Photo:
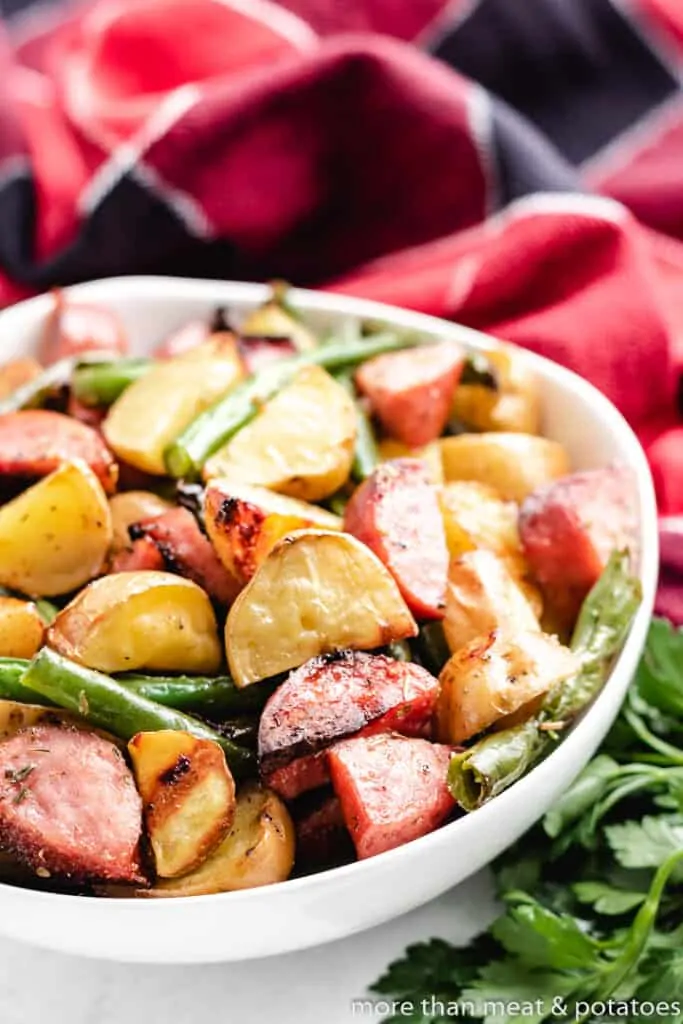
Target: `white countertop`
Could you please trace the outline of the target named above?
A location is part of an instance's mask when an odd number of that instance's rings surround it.
[[[121,1024],[197,1024],[201,1019],[223,1024],[344,1024],[352,1020],[381,1018],[353,1015],[351,1001],[364,995],[365,989],[409,943],[440,936],[462,944],[485,925],[493,911],[487,876],[480,875],[424,907],[383,926],[342,941],[300,953],[246,963],[192,967],[167,967],[116,964],[87,960],[39,950],[0,939],[0,1024]]]

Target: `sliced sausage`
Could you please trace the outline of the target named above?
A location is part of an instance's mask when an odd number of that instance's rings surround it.
[[[327,753],[333,786],[340,801],[344,818],[360,860],[402,845],[432,831],[441,824],[456,806],[445,782],[451,754],[450,747],[393,734],[380,734],[374,736],[353,738],[338,743]]]
[[[126,355],[128,347],[127,336],[122,324],[114,313],[103,307],[71,301],[60,290],[54,293],[54,310],[47,323],[41,343],[41,363],[49,365],[63,358],[96,351],[109,354],[113,357]]]
[[[444,526],[436,490],[431,482],[427,465],[418,459],[400,458],[381,464],[353,495],[345,510],[344,529],[366,544],[382,561],[394,578],[409,608],[418,619],[440,619],[444,614],[449,559]]]
[[[33,478],[46,476],[69,459],[80,459],[87,463],[98,478],[107,494],[115,491],[118,474],[117,464],[101,436],[89,426],[60,413],[48,410],[25,410],[0,415],[0,475]]]
[[[296,354],[297,348],[289,337],[255,337],[239,337],[239,347],[244,363],[249,374],[255,374],[266,366]]]
[[[438,695],[438,681],[420,666],[362,652],[345,651],[315,658],[293,672],[268,701],[262,713],[259,729],[259,755],[262,774],[267,784],[285,798],[290,800],[311,789],[324,785],[329,779],[326,762],[319,753],[336,740],[359,732],[368,733],[394,730],[411,736],[428,734]]]
[[[300,816],[295,816],[296,844],[296,864],[300,871],[318,870],[347,862],[354,859],[355,851],[345,824],[344,817],[339,799],[335,796],[325,796],[319,804]]]
[[[166,567],[163,556],[154,542],[145,536],[132,542],[131,547],[117,552],[111,562],[110,573],[137,571],[163,571]]]
[[[203,534],[194,516],[186,508],[176,507],[158,516],[152,517],[130,527],[129,532],[133,540],[145,537],[155,544],[164,561],[165,568],[189,579],[201,586],[212,598],[223,604],[231,604],[240,589],[240,585],[228,572],[220,561],[208,538]]]
[[[22,730],[0,744],[0,845],[44,878],[48,873],[79,880],[144,882],[139,857],[142,817],[142,803],[131,774],[117,746],[92,732],[53,725],[43,725]]]
[[[441,435],[448,421],[455,392],[464,364],[464,356],[460,346],[452,342],[442,342],[378,356],[363,363],[356,373],[355,380],[359,389],[369,400],[373,412],[390,435],[410,446],[426,445]]]
[[[571,625],[577,616],[581,603],[600,576],[612,551],[616,548],[629,547],[633,554],[636,542],[636,499],[631,473],[626,467],[611,467],[576,473],[537,490],[524,501],[520,511],[520,533],[524,552],[532,572],[540,584],[552,609],[565,624]]]

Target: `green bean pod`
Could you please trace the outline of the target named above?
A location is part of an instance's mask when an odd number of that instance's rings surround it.
[[[377,442],[370,417],[357,396],[352,373],[347,370],[337,375],[337,380],[347,391],[354,400],[356,411],[356,436],[353,461],[351,469],[351,476],[356,482],[361,483],[371,475],[377,467],[380,460]]]
[[[72,373],[71,384],[73,395],[85,404],[92,406],[110,406],[129,386],[148,372],[154,364],[154,360],[139,358],[122,358],[117,360],[78,364]]]
[[[179,710],[186,710],[207,716],[216,720],[233,715],[260,711],[277,686],[273,683],[265,682],[239,689],[230,677],[154,676],[127,674],[116,678],[128,690],[156,703]]]

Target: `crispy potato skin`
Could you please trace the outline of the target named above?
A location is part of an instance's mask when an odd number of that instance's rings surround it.
[[[493,725],[498,719],[512,714],[574,673],[579,665],[576,657],[556,639],[540,632],[517,632],[512,636],[495,632],[478,637],[454,654],[444,667],[439,677],[440,691],[437,707],[437,735],[441,741],[456,744],[467,740]]]
[[[373,649],[390,641],[416,635],[417,627],[393,579],[375,555],[363,544],[348,534],[308,529],[290,534],[276,545],[230,609],[225,630],[226,651],[232,676],[238,686],[245,686],[298,666],[315,656],[343,649]]]
[[[493,487],[502,499],[521,502],[534,490],[569,473],[570,468],[567,453],[559,443],[543,438],[521,433],[502,432],[495,433],[467,434],[444,438],[440,442],[445,482],[464,480],[474,481]]]
[[[435,488],[430,482],[426,464],[414,459],[397,459],[380,465],[354,493],[346,508],[343,528],[366,544],[384,564],[397,582],[402,595],[411,611],[419,619],[440,619],[444,613],[448,558],[443,521]]]
[[[304,501],[319,501],[337,491],[348,478],[352,464],[357,422],[354,402],[344,388],[319,366],[302,367],[288,385],[264,406],[259,415],[207,461],[204,471],[205,480],[226,476],[236,483],[262,486]]]
[[[42,369],[41,365],[33,358],[28,357],[12,360],[0,366],[0,399],[7,397],[22,385],[27,383],[38,375]]]
[[[242,789],[238,797],[234,822],[227,836],[203,864],[193,872],[181,878],[159,882],[153,889],[139,894],[145,896],[191,896],[253,888],[282,881],[288,878],[294,862],[295,846],[295,832],[293,823],[285,806],[274,793],[255,784],[250,784]]]
[[[116,455],[138,469],[157,475],[165,475],[164,450],[198,414],[229,391],[245,375],[235,338],[228,341],[209,340],[180,356],[160,362],[147,374],[130,386],[112,406],[102,426],[104,436]]]
[[[158,732],[139,733],[130,740],[128,747],[139,792],[142,797],[147,833],[154,856],[157,875],[163,878],[172,878],[185,874],[199,866],[226,835],[233,822],[236,808],[235,785],[221,748],[213,741],[198,739],[182,731],[163,730]]]
[[[611,552],[616,548],[628,547],[633,551],[636,544],[635,490],[630,471],[624,467],[611,467],[576,473],[535,492],[527,498],[520,511],[520,529],[525,556],[547,599],[549,610],[561,627],[571,628],[583,600],[602,572]]]
[[[204,516],[207,532],[216,552],[226,569],[242,584],[246,584],[278,541],[292,531],[316,526],[328,530],[341,529],[341,518],[312,505],[270,491],[265,488],[237,484],[221,477],[211,481],[206,487],[204,501]]]
[[[34,478],[47,476],[65,462],[80,460],[86,463],[99,480],[107,495],[115,492],[118,475],[118,468],[109,450],[98,433],[88,426],[58,412],[40,409],[32,409],[0,415],[0,475]]]
[[[34,596],[53,596],[67,593],[83,585],[101,570],[112,539],[111,516],[106,496],[98,480],[85,463],[75,462],[65,464],[0,508],[0,585]]]
[[[358,388],[368,399],[373,411],[391,437],[413,447],[425,445],[439,437],[447,424],[455,389],[461,373],[464,360],[461,348],[453,342],[443,342],[377,356],[363,363],[356,372],[355,379]]]
[[[119,573],[98,579],[82,590],[59,614],[48,630],[47,641],[49,646],[82,665],[108,673],[138,669],[209,674],[218,671],[221,659],[214,612],[207,595],[193,582],[168,573],[144,571]]]
[[[541,425],[540,399],[535,378],[528,366],[523,351],[512,345],[502,345],[497,348],[487,351],[484,355],[496,374],[498,385],[497,391],[478,384],[459,384],[455,392],[452,410],[454,417],[470,428],[481,431],[500,431],[539,434]]]
[[[345,821],[360,860],[397,847],[434,830],[456,806],[445,782],[451,754],[450,747],[390,734],[345,739],[327,754],[334,788],[340,801]]]
[[[482,549],[468,552],[450,562],[445,615],[443,624],[444,632],[450,651],[455,652],[477,637],[499,630],[513,635],[519,630],[527,632],[540,629],[539,623],[530,604],[500,558],[488,551]]]
[[[0,657],[23,658],[32,658],[42,644],[44,632],[44,624],[34,603],[10,597],[0,596]]]
[[[132,542],[129,535],[128,528],[138,522],[161,514],[172,507],[171,503],[153,492],[141,490],[130,490],[113,496],[110,500],[110,507],[113,530],[112,553],[132,548]]]

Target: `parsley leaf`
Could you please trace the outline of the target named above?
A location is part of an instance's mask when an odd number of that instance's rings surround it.
[[[619,889],[605,882],[593,881],[576,882],[571,888],[581,904],[590,904],[598,914],[609,916],[614,915],[621,915],[641,905],[647,893]]]
[[[677,815],[644,816],[640,821],[632,820],[605,827],[605,834],[618,862],[625,867],[635,868],[648,867],[657,868],[669,854],[683,849],[683,816]],[[679,879],[683,876],[679,873],[675,876]]]

